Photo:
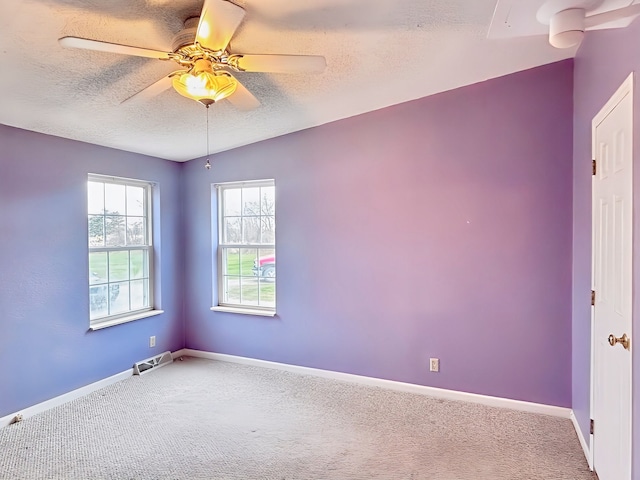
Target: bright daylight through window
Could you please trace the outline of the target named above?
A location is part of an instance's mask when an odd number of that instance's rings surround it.
[[[218,239],[218,270],[219,306],[262,310],[274,313],[276,302],[275,212],[275,187],[273,179],[252,182],[217,184],[219,212]]]
[[[90,175],[88,183],[89,281],[90,315],[91,325],[147,311],[152,309],[151,242],[151,226],[150,203],[151,187],[149,183],[126,179]]]

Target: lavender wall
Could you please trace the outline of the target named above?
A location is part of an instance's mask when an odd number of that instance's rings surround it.
[[[568,60],[215,155],[212,171],[205,171],[202,159],[185,165],[186,267],[186,347],[567,407],[571,406],[571,301],[572,62]],[[212,285],[211,183],[275,177],[277,189],[278,315],[273,319],[210,311]],[[441,374],[428,373],[428,357],[441,358]]]
[[[590,349],[590,309],[589,298],[591,270],[591,121],[629,74],[640,69],[640,58],[635,47],[640,40],[640,22],[636,21],[632,26],[626,29],[589,32],[575,59],[574,101],[575,107],[574,116],[573,243],[574,258],[573,267],[573,407],[583,433],[588,438],[589,427]],[[640,145],[640,135],[637,126],[640,103],[636,94],[634,107],[636,114],[635,118],[634,187],[635,201],[634,222],[636,226],[634,248],[634,284],[640,279],[640,236],[637,230],[640,220],[640,172],[637,145]],[[633,354],[634,384],[633,427],[635,452],[640,444],[640,358],[636,350]],[[634,312],[633,327],[635,333],[640,332],[640,296],[634,288],[633,306]],[[635,479],[640,479],[640,455],[635,455],[633,469]]]
[[[161,160],[29,132],[0,125],[0,417],[125,370],[135,362],[158,352],[180,348],[183,344],[182,306],[181,181],[182,165]],[[88,172],[152,180],[159,184],[161,210],[156,210],[161,269],[161,306],[166,312],[162,315],[93,332],[88,331],[89,322],[86,193]],[[157,335],[157,346],[151,350],[148,346],[149,335]]]

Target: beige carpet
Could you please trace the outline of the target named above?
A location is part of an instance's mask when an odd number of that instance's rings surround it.
[[[316,479],[551,480],[593,480],[570,420],[449,401],[267,369],[192,358],[187,358],[139,377],[133,377],[56,408],[0,430],[0,479],[187,479],[272,480]]]

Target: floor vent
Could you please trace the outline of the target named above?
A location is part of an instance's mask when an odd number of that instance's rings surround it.
[[[141,361],[134,364],[134,375],[141,375],[150,371],[158,368],[173,362],[172,354],[168,351],[160,354]]]

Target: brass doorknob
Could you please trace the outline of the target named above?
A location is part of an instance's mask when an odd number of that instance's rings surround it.
[[[608,336],[608,341],[611,346],[615,346],[619,342],[625,349],[629,350],[630,346],[630,341],[629,337],[628,337],[625,332],[620,338],[616,337],[612,334]]]

